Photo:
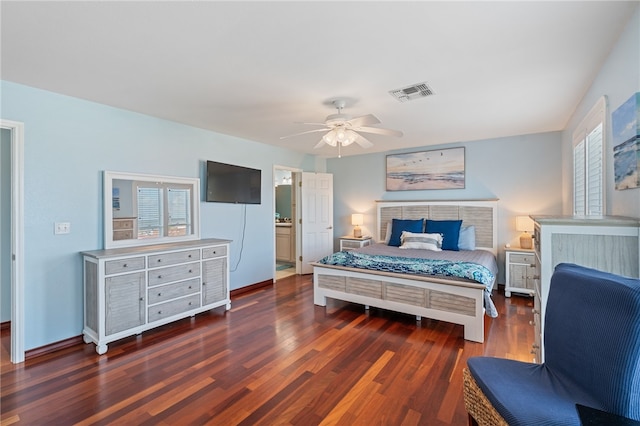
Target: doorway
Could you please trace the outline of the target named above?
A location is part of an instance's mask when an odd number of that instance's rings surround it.
[[[10,293],[10,343],[11,363],[19,363],[24,361],[24,284],[23,280],[24,268],[24,226],[23,221],[24,199],[24,175],[23,171],[24,157],[24,127],[23,123],[4,120],[0,120],[0,129],[2,133],[2,155],[8,155],[7,161],[2,160],[2,169],[1,178],[3,182],[9,180],[9,185],[0,184],[4,188],[2,192],[9,191],[7,195],[1,197],[2,223],[0,233],[0,240],[2,240],[2,258],[8,258],[7,265],[2,265],[3,299],[6,292]],[[10,281],[9,289],[4,288],[6,279]],[[6,266],[11,270],[8,274],[4,273]],[[5,322],[4,314],[1,321]],[[5,307],[3,303],[3,312]]]
[[[293,275],[297,274],[297,243],[298,227],[297,214],[296,173],[300,170],[281,166],[274,166],[274,210],[275,232],[275,242],[274,281]]]

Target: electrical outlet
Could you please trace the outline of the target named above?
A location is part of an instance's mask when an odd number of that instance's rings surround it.
[[[54,233],[57,234],[69,234],[70,232],[70,223],[68,222],[56,222],[54,228]]]

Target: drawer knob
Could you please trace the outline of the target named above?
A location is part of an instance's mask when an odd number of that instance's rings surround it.
[[[158,275],[158,279],[161,279],[162,277],[162,275]]]
[[[128,266],[129,265],[125,263],[124,265],[123,263],[123,268],[127,268]]]
[[[192,273],[192,272],[191,268],[188,272],[191,273]]]
[[[157,259],[157,262],[160,263],[161,261],[161,259]]]
[[[539,314],[539,311],[535,310],[537,309],[532,309],[532,313],[535,314]]]
[[[188,258],[192,258],[192,255],[190,254],[189,253]]]
[[[189,284],[188,289],[192,289],[192,286],[190,285]]]
[[[214,249],[213,254],[217,254],[217,253]]]
[[[160,310],[159,309],[158,314],[162,314],[162,311]]]
[[[533,326],[537,325],[536,324],[535,321],[531,320],[533,321],[529,321],[529,324]]]
[[[192,302],[189,302],[188,305],[191,306],[192,304]]]
[[[160,297],[162,294],[163,293],[158,293],[158,297]]]
[[[140,296],[139,301],[143,301],[144,299],[145,298],[141,297]]]

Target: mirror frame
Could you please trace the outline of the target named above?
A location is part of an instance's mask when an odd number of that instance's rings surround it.
[[[103,190],[104,218],[103,222],[104,234],[104,248],[107,249],[125,247],[132,247],[152,245],[165,243],[198,240],[200,239],[200,178],[192,178],[143,174],[108,171],[104,171],[103,176]],[[125,180],[166,183],[192,186],[191,208],[192,214],[192,233],[186,236],[162,237],[145,239],[113,240],[113,180]]]

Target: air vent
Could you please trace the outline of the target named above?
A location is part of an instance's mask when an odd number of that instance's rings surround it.
[[[434,94],[433,90],[425,82],[390,91],[388,92],[400,102],[404,102],[415,99],[420,98],[426,97]]]

